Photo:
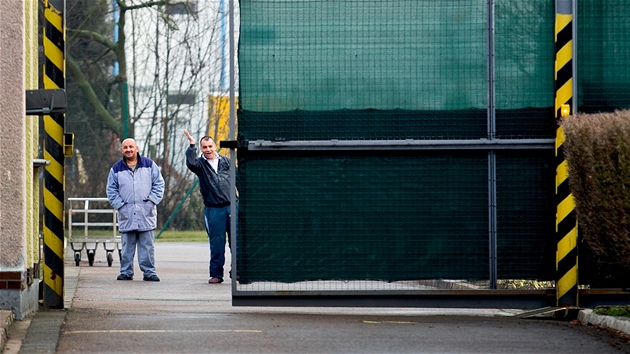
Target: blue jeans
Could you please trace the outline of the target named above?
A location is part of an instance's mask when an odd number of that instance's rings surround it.
[[[230,211],[231,207],[229,205],[224,207],[205,207],[204,212],[205,225],[209,240],[210,254],[210,260],[209,269],[210,277],[223,278],[224,274],[226,235],[227,232],[229,238],[230,226]]]
[[[148,231],[137,231],[121,232],[121,239],[122,243],[120,273],[133,278],[134,272],[133,262],[137,246],[139,266],[145,278],[156,274],[154,262],[154,230]]]

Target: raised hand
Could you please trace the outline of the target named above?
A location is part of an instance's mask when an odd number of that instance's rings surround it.
[[[184,133],[188,139],[191,145],[194,145],[195,144],[195,140],[187,130],[184,130]]]

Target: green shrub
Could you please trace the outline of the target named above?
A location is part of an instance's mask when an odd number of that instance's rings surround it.
[[[625,280],[630,272],[630,150],[630,111],[617,111],[612,113],[590,114],[582,114],[564,119],[561,124],[565,134],[564,152],[569,171],[569,185],[575,200],[581,240],[587,248],[594,265],[604,267],[608,271],[600,273],[612,278],[623,279],[624,287],[630,284],[630,279]]]
[[[600,315],[615,316],[630,317],[630,306],[612,306],[608,307],[599,307],[594,309],[593,312]]]

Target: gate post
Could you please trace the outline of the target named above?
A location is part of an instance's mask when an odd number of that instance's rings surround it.
[[[44,257],[43,278],[43,304],[49,308],[64,308],[64,193],[65,189],[64,178],[64,127],[65,115],[61,113],[52,113],[43,117],[45,134],[44,151],[44,159],[51,161],[44,171],[44,191],[43,195],[44,207],[43,253]],[[44,14],[44,29],[43,44],[45,60],[43,78],[45,89],[65,89],[65,0],[43,0]]]
[[[578,305],[577,263],[578,259],[577,247],[578,231],[574,199],[569,189],[568,172],[567,163],[565,159],[563,145],[565,137],[562,127],[559,123],[562,118],[575,113],[574,109],[575,103],[573,96],[574,74],[574,15],[575,5],[574,0],[556,0],[555,27],[555,117],[558,124],[556,132],[555,157],[556,165],[556,240],[557,244],[556,259],[556,284],[557,306],[561,307]]]

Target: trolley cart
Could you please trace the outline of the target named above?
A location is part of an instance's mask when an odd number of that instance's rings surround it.
[[[77,267],[80,265],[82,250],[86,250],[89,265],[93,266],[98,245],[102,244],[106,254],[107,264],[111,267],[113,263],[113,251],[118,251],[119,261],[121,258],[121,237],[118,231],[116,210],[112,209],[107,198],[67,198],[70,205],[68,212],[68,241],[74,252],[74,259]]]

